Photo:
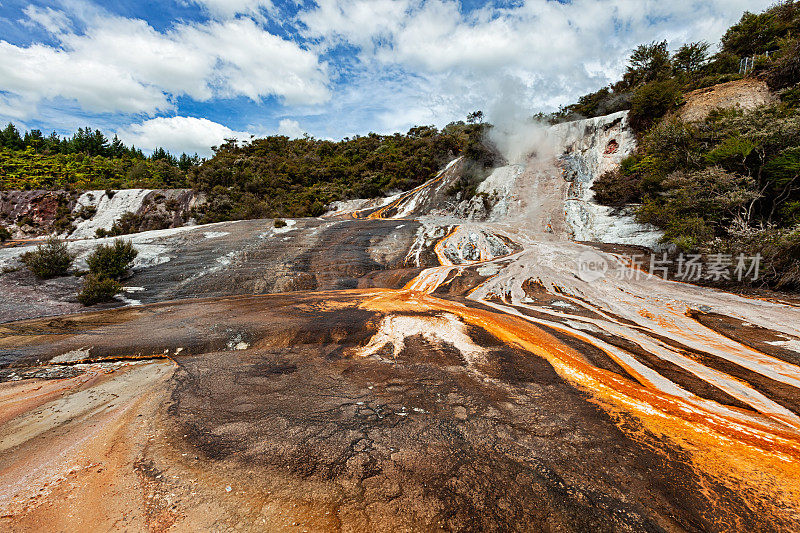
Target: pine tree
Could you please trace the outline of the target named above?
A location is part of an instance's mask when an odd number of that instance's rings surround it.
[[[21,150],[25,148],[25,144],[17,128],[10,122],[0,134],[0,147],[7,148],[13,150]]]

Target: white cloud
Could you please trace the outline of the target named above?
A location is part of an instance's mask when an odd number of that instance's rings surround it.
[[[168,107],[166,95],[159,89],[135,79],[132,74],[112,64],[103,64],[89,58],[71,55],[67,52],[42,45],[35,44],[28,47],[18,47],[0,40],[0,90],[8,92],[17,97],[33,102],[43,99],[60,97],[77,100],[85,110],[100,112],[113,112],[117,111],[131,113],[164,109]]]
[[[287,104],[317,104],[325,102],[330,97],[327,85],[327,65],[320,63],[316,54],[301,48],[296,44],[261,30],[253,20],[245,18],[196,26],[183,26],[178,29],[177,41],[202,55],[216,59],[214,73],[217,79],[218,91],[224,96],[246,96],[253,100],[273,94],[283,97]]]
[[[383,36],[389,37],[395,33],[400,25],[406,19],[408,10],[412,7],[412,0],[316,0],[317,9],[301,12],[299,18],[306,27],[309,35],[326,38],[328,45],[343,41],[362,46],[370,46],[374,39]]]
[[[279,96],[288,104],[319,104],[329,99],[327,66],[312,52],[263,30],[254,20],[247,18],[208,22],[203,24],[181,23],[164,33],[157,31],[143,20],[109,16],[93,16],[82,34],[68,31],[68,20],[57,12],[41,14],[43,10],[29,9],[27,13],[48,29],[61,43],[60,48],[38,44],[18,46],[0,40],[0,89],[33,102],[60,97],[77,102],[84,110],[92,112],[154,113],[172,108],[173,98],[184,95],[202,101],[215,97],[231,97],[244,96],[256,101],[271,95]]]
[[[551,108],[571,102],[578,96],[617,80],[624,71],[627,56],[637,44],[666,38],[674,48],[685,42],[697,40],[717,41],[727,27],[738,19],[744,10],[756,11],[768,7],[773,0],[691,0],[667,3],[662,0],[574,0],[567,2],[528,0],[506,9],[489,5],[471,12],[464,12],[459,3],[451,0],[317,0],[318,7],[299,16],[309,36],[317,39],[324,48],[344,41],[361,49],[362,69],[355,83],[386,84],[380,74],[402,68],[411,84],[408,89],[397,87],[403,94],[424,87],[425,93],[414,93],[424,107],[432,100],[450,100],[451,106],[436,118],[440,124],[457,116],[466,107],[490,107],[497,98],[497,81],[512,75],[524,85],[530,100],[523,103],[529,108]],[[397,121],[409,99],[402,94],[385,103],[381,116]],[[417,107],[408,114],[422,118],[427,116]],[[375,87],[362,87],[366,94],[375,94]]]
[[[138,124],[133,124],[116,132],[120,139],[127,144],[131,144],[148,151],[152,150],[157,147],[162,147],[175,154],[186,153],[190,154],[197,153],[203,156],[209,156],[211,152],[211,147],[223,144],[225,139],[249,140],[250,136],[248,132],[235,131],[223,125],[204,118],[184,117],[161,117],[148,120]]]
[[[284,135],[291,138],[298,138],[303,136],[306,132],[300,125],[298,121],[290,119],[284,119],[280,121],[277,133],[280,135]]]
[[[191,3],[199,5],[205,9],[212,15],[222,17],[232,17],[237,14],[244,13],[257,13],[261,7],[268,8],[272,8],[272,2],[268,0],[191,0]]]
[[[22,120],[32,115],[35,110],[35,104],[21,97],[11,96],[0,94],[0,117],[16,121]],[[24,127],[18,124],[19,129],[24,129]],[[1,125],[5,122],[0,122]]]
[[[23,11],[28,18],[20,22],[29,26],[38,25],[42,27],[50,33],[55,34],[71,29],[71,22],[67,16],[61,11],[57,11],[49,7],[45,8],[29,5]]]
[[[180,0],[187,6],[198,6],[211,18],[205,22],[172,21],[167,29],[157,30],[144,21],[113,16],[86,0],[64,0],[68,15],[53,8],[26,7],[27,24],[45,28],[59,45],[16,45],[0,40],[0,115],[21,120],[64,108],[73,116],[100,113],[138,114],[149,117],[173,111],[181,97],[205,102],[217,98],[244,97],[258,103],[273,95],[289,110],[277,110],[265,105],[263,115],[252,117],[254,122],[270,122],[273,115],[297,117],[304,127],[287,118],[280,131],[295,134],[303,129],[324,137],[340,137],[371,131],[384,133],[422,123],[443,125],[479,108],[489,113],[501,97],[503,80],[516,79],[521,114],[560,106],[619,78],[632,48],[641,43],[668,38],[673,48],[685,42],[703,39],[714,43],[745,10],[760,11],[775,0],[599,0],[487,2],[480,9],[468,11],[457,0],[295,0],[301,11],[295,19],[268,0]],[[279,37],[263,29],[278,26],[290,36]],[[345,53],[326,54],[342,44],[350,46]]]

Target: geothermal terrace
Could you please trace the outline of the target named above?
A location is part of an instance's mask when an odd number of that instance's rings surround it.
[[[620,249],[595,243],[654,246],[658,235],[591,203],[590,183],[633,148],[624,113],[552,128],[546,145],[517,165],[497,169],[480,187],[483,197],[454,206],[443,201],[443,192],[460,176],[460,159],[419,188],[383,200],[346,202],[323,218],[296,220],[277,230],[270,221],[243,221],[142,233],[132,237],[141,252],[125,300],[107,309],[81,313],[61,281],[36,287],[20,272],[0,276],[0,376],[0,527],[4,530],[76,530],[439,531],[787,531],[800,529],[800,316],[796,300],[741,297],[632,270]],[[579,268],[589,258],[607,265],[602,275],[586,277]],[[22,249],[0,249],[0,266],[14,263]],[[97,241],[73,241],[73,250],[85,254]]]

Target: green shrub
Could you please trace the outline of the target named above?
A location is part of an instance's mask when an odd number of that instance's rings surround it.
[[[674,80],[650,82],[636,89],[631,100],[630,122],[637,131],[643,131],[669,112],[677,108],[683,101],[682,92]]]
[[[627,204],[640,201],[641,197],[641,190],[639,184],[639,180],[635,177],[617,170],[607,172],[597,178],[592,187],[594,194],[594,199],[598,204],[614,207],[621,207]]]
[[[745,162],[752,152],[759,146],[750,139],[736,135],[726,139],[705,155],[705,158],[708,163],[714,165],[723,165],[727,168],[736,167],[745,167]]]
[[[87,259],[90,273],[100,277],[105,277],[114,280],[118,280],[124,277],[128,272],[139,252],[133,246],[131,242],[118,239],[111,244],[98,246]]]
[[[50,237],[44,243],[39,245],[34,251],[24,253],[21,257],[22,261],[32,273],[41,279],[48,279],[66,275],[71,267],[75,257],[68,251],[67,244],[54,237]]]
[[[95,274],[90,274],[86,276],[82,290],[77,297],[80,303],[86,306],[92,305],[113,300],[114,296],[122,291],[122,285],[117,281]]]
[[[800,107],[800,87],[795,87],[784,92],[780,95],[781,101],[783,104],[790,108],[796,108]]]
[[[722,230],[758,196],[753,187],[753,179],[727,172],[715,166],[706,169],[690,172],[678,171],[668,176],[663,182],[664,192],[656,197],[649,198],[639,210],[637,216],[641,222],[650,223],[665,230],[665,239],[674,243],[684,250],[694,250],[715,237],[723,235]]]
[[[277,228],[281,228],[287,226],[287,222],[282,219],[276,219],[274,222],[274,227]]]
[[[72,222],[66,217],[62,217],[56,220],[55,220],[52,227],[60,233],[64,233],[70,231],[74,229]]]
[[[605,87],[594,93],[588,94],[579,98],[578,103],[565,107],[561,108],[560,111],[551,115],[550,119],[556,119],[555,122],[560,122],[559,119],[570,120],[586,117],[586,118],[606,115],[620,111],[629,109],[631,93],[625,91],[619,92],[610,87]],[[548,120],[548,117],[542,115],[539,119]]]
[[[778,2],[762,13],[756,14],[745,12],[738,23],[729,28],[721,40],[721,52],[730,53],[740,56],[750,56],[776,49],[782,38],[795,33],[800,22],[800,5],[793,1],[784,1]]]
[[[173,212],[179,211],[181,206],[177,198],[172,197],[168,199],[164,202],[164,206],[168,211]]]
[[[799,291],[800,287],[800,226],[792,229],[782,229],[773,227],[759,229],[749,228],[741,232],[736,232],[728,238],[715,241],[709,249],[709,253],[720,253],[733,255],[744,254],[748,256],[761,255],[761,262],[757,284],[765,284],[778,289]]]
[[[140,231],[140,228],[143,222],[142,216],[132,212],[125,212],[113,225],[107,235],[114,236],[126,235]]]
[[[4,242],[10,239],[12,235],[10,231],[4,226],[0,226],[0,242]]]
[[[695,167],[700,163],[702,150],[697,140],[697,132],[692,125],[673,117],[661,121],[648,131],[644,138],[644,147],[648,155],[640,161],[641,170],[648,169],[643,173],[652,175],[659,174],[665,175],[680,168],[688,167]]]
[[[771,67],[766,77],[767,84],[774,90],[792,86],[800,82],[800,38],[794,40],[785,42],[780,51],[778,58]]]

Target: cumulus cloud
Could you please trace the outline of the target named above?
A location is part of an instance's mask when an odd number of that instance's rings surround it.
[[[280,135],[284,135],[291,138],[297,138],[301,137],[306,133],[298,121],[290,119],[284,119],[279,122],[278,133]]]
[[[35,110],[35,103],[20,97],[0,94],[0,117],[6,117],[17,121],[22,120],[31,115],[32,115]],[[22,129],[25,127],[17,125]]]
[[[391,37],[405,21],[412,6],[412,0],[316,0],[316,9],[300,12],[299,19],[306,27],[308,35],[324,38],[328,46],[341,42],[346,42],[365,47],[372,45],[374,40],[382,36]]]
[[[320,104],[329,98],[327,66],[314,53],[264,30],[251,18],[243,18],[203,23],[179,23],[167,32],[158,32],[143,20],[109,16],[96,16],[89,21],[83,34],[70,31],[67,18],[57,12],[29,9],[27,15],[49,30],[60,43],[59,47],[37,44],[19,46],[0,40],[0,90],[34,102],[59,97],[75,101],[87,112],[153,113],[170,109],[176,97],[185,96],[201,101],[216,97],[244,96],[256,101],[271,95],[280,97],[288,104]]]
[[[775,0],[688,0],[674,3],[660,0],[539,0],[491,1],[474,10],[459,0],[180,0],[208,16],[201,22],[181,20],[151,22],[111,15],[95,0],[68,0],[63,10],[31,5],[24,9],[27,25],[48,31],[56,45],[0,43],[0,115],[23,120],[67,107],[72,116],[106,113],[108,117],[137,114],[136,120],[166,114],[183,114],[183,102],[243,98],[264,107],[243,104],[264,114],[254,122],[272,122],[277,117],[302,117],[303,129],[325,137],[341,137],[369,131],[388,132],[419,124],[443,125],[479,108],[489,113],[503,97],[502,80],[513,79],[522,89],[512,95],[526,111],[551,110],[618,79],[625,70],[626,58],[637,44],[668,38],[672,47],[700,39],[714,42],[745,10],[760,11]],[[282,131],[297,133],[298,129],[285,124]]]
[[[505,8],[489,3],[482,8],[466,13],[459,2],[451,0],[317,0],[317,8],[299,14],[309,34],[333,45],[340,39],[359,46],[374,45],[375,58],[381,61],[408,64],[426,71],[437,72],[455,68],[497,69],[512,66],[544,72],[555,68],[568,69],[591,62],[615,62],[620,51],[628,50],[638,44],[658,38],[670,38],[676,44],[690,40],[716,40],[728,25],[740,16],[743,11],[767,7],[772,0],[691,0],[680,2],[613,0],[574,0],[570,2],[527,0]]]
[[[208,156],[212,153],[210,147],[222,145],[226,139],[248,140],[250,136],[249,132],[235,131],[223,125],[204,118],[186,117],[179,116],[175,117],[161,117],[148,120],[138,124],[133,124],[116,132],[120,139],[127,144],[131,144],[148,151],[158,147],[162,147],[175,154],[186,153],[190,154],[197,153],[202,156]]]
[[[738,19],[744,10],[758,10],[768,7],[772,0],[689,0],[681,2],[614,0],[574,0],[567,2],[532,0],[517,2],[510,7],[499,7],[492,2],[474,11],[465,10],[461,3],[451,0],[317,0],[317,8],[299,15],[309,36],[319,39],[323,46],[334,46],[343,41],[360,48],[364,75],[374,79],[376,70],[399,65],[413,77],[425,77],[432,89],[473,99],[470,105],[491,106],[497,96],[494,85],[497,79],[512,75],[527,87],[533,98],[529,107],[552,108],[573,101],[577,96],[617,80],[624,71],[627,56],[636,45],[658,39],[668,39],[674,48],[685,42],[700,40],[716,41],[727,27]],[[420,99],[430,98],[432,94],[417,94]],[[372,16],[377,22],[367,23]]]
[[[242,95],[254,100],[272,94],[283,97],[287,105],[324,103],[329,97],[327,82],[327,66],[320,62],[316,54],[301,48],[293,42],[281,38],[262,30],[253,20],[246,18],[195,26],[180,26],[175,39],[183,45],[195,50],[203,57],[210,57],[216,62],[212,73],[216,78],[219,92],[223,95],[232,97]]]
[[[167,96],[156,87],[138,80],[128,71],[112,64],[103,64],[92,59],[73,55],[65,51],[37,44],[26,47],[18,47],[0,40],[0,89],[28,102],[35,102],[42,99],[60,97],[77,101],[86,110],[98,112],[121,112],[132,113],[146,111],[150,112],[168,108]]]

